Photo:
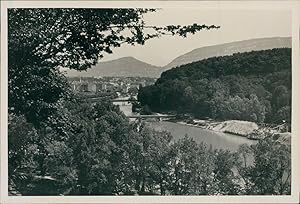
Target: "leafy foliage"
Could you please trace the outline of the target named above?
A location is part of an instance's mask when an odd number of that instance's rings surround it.
[[[174,142],[170,133],[155,131],[143,123],[130,123],[117,107],[108,102],[104,101],[95,105],[70,103],[64,105],[69,108],[61,115],[67,115],[69,126],[63,127],[64,137],[58,137],[56,131],[49,126],[43,131],[39,130],[18,116],[11,117],[10,128],[10,138],[9,167],[10,177],[15,183],[18,190],[24,195],[56,195],[60,194],[71,195],[131,195],[135,194],[144,195],[215,195],[290,194],[290,151],[289,147],[278,142],[271,138],[267,138],[250,147],[244,144],[236,153],[223,150],[214,150],[203,143],[199,144],[187,136]],[[16,147],[13,141],[21,136],[23,142]],[[24,135],[18,135],[19,130]]]
[[[59,71],[59,67],[66,67],[79,70],[84,70],[97,63],[104,53],[111,53],[113,47],[119,47],[122,43],[137,44],[144,44],[146,40],[168,34],[186,37],[188,33],[194,33],[203,29],[212,29],[218,26],[199,25],[158,27],[145,25],[142,17],[144,13],[155,11],[151,9],[53,9],[10,9],[8,14],[9,22],[8,36],[9,62],[8,66],[9,76],[9,179],[23,195],[109,195],[158,194],[165,195],[172,194],[203,195],[230,194],[246,194],[250,192],[261,193],[289,194],[290,182],[277,183],[283,173],[289,175],[289,150],[281,145],[263,141],[253,148],[255,163],[254,168],[243,167],[251,187],[246,191],[241,191],[232,170],[237,163],[233,162],[238,155],[220,150],[213,151],[204,144],[199,144],[187,137],[174,143],[170,134],[166,132],[157,132],[140,123],[131,124],[118,107],[105,100],[96,104],[83,103],[70,92],[65,78]],[[187,85],[178,79],[175,84],[176,92],[167,86],[168,97],[175,98],[183,89],[187,100],[195,101],[198,106],[207,99],[198,93],[205,93],[204,85],[209,83],[204,80],[200,80],[196,90],[194,84]],[[280,93],[289,94],[289,87],[285,80],[281,81],[281,75],[277,73],[266,78],[271,87],[276,80],[277,86],[284,85],[287,89],[278,87],[272,100],[284,118],[289,109],[280,107],[289,105],[286,101],[286,96],[281,98]],[[264,150],[274,146],[280,154],[269,157]],[[258,172],[264,172],[263,182],[269,182],[266,190],[257,178]],[[261,111],[256,97],[249,104]],[[223,82],[216,80],[212,87],[218,88]],[[231,88],[219,92],[226,96]],[[286,159],[282,166],[277,166],[281,159]],[[267,168],[259,165],[262,160],[267,164]],[[154,88],[154,93],[159,93],[160,89]],[[149,28],[153,33],[144,32]],[[172,109],[181,104],[179,101]],[[153,99],[160,99],[157,94]],[[197,113],[204,112],[205,107]],[[273,184],[276,188],[269,190]]]
[[[209,117],[222,120],[231,119],[237,119],[257,122],[280,123],[284,120],[290,122],[291,84],[291,50],[287,48],[276,49],[235,54],[231,56],[215,57],[180,66],[164,72],[154,85],[142,88],[139,92],[138,99],[142,105],[148,105],[154,111],[175,111],[178,113],[189,113],[193,114],[197,117]]]
[[[61,67],[79,70],[85,70],[98,63],[105,53],[112,54],[112,49],[120,46],[125,43],[132,45],[139,44],[144,44],[146,40],[164,35],[178,35],[184,37],[189,33],[194,33],[204,29],[214,29],[219,27],[212,25],[208,26],[204,24],[200,25],[196,24],[183,26],[176,26],[172,25],[164,27],[159,27],[145,24],[143,20],[143,14],[150,12],[155,12],[155,9],[99,9],[53,8],[36,8],[32,9],[24,8],[15,8],[8,11],[8,60],[9,90],[9,102],[10,112],[17,114],[24,114],[27,119],[35,125],[39,125],[38,121],[45,121],[56,109],[56,102],[63,97],[68,96],[65,77],[60,73],[58,68]]]
[[[254,185],[253,189],[255,194],[281,194],[285,193],[290,194],[290,189],[288,186],[288,182],[290,182],[291,167],[290,154],[290,147],[273,141],[270,138],[269,140],[261,141],[254,149],[255,162],[255,166],[251,169],[252,181]]]

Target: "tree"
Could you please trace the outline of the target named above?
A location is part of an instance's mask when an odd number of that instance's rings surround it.
[[[185,113],[189,113],[198,118],[207,117],[223,120],[233,119],[244,120],[256,122],[280,123],[278,116],[288,115],[288,107],[290,104],[291,74],[291,49],[284,48],[260,51],[254,51],[246,53],[238,53],[231,56],[226,56],[214,57],[179,66],[164,72],[154,85],[145,87],[139,90],[138,99],[142,105],[148,105],[153,111],[160,112],[175,112],[179,114]],[[289,121],[287,118],[283,120]]]
[[[281,107],[286,106],[290,104],[290,95],[286,86],[282,85],[276,87],[273,93],[273,99],[272,97],[273,106],[277,109],[279,109]]]
[[[248,111],[251,113],[250,118],[251,121],[262,123],[265,120],[266,108],[264,104],[260,102],[258,98],[255,94],[251,94],[249,100],[249,107]]]
[[[192,178],[191,178],[189,194],[192,195],[216,195],[218,191],[218,186],[216,181],[215,183],[215,175],[216,175],[214,171],[216,167],[216,155],[211,146],[209,147],[204,143],[200,143],[199,145],[198,143],[199,150],[197,153],[196,167],[194,170]]]
[[[212,150],[212,147],[208,148],[206,144],[202,143],[198,144],[191,138],[186,135],[185,137],[177,141],[171,145],[170,158],[169,164],[170,168],[169,178],[168,183],[168,191],[173,195],[216,195],[219,191],[219,187],[216,181],[216,175],[218,174],[216,157],[217,153]]]
[[[250,170],[251,170],[254,161],[253,148],[252,148],[246,144],[241,144],[243,145],[240,145],[237,151],[234,155],[235,162],[234,166],[240,179],[241,187],[239,191],[240,194],[243,194],[250,195],[252,191],[253,186],[253,182],[251,180]]]
[[[151,115],[152,113],[152,111],[148,105],[144,105],[146,106],[142,106],[140,113],[143,115]]]
[[[23,116],[10,115],[9,124],[9,161],[8,165],[9,169],[9,179],[15,183],[18,191],[25,195],[48,195],[52,194],[56,195],[65,191],[72,187],[76,181],[76,172],[74,166],[72,151],[69,146],[66,145],[66,139],[64,140],[58,139],[61,138],[55,130],[48,126],[43,133],[35,128],[32,124],[28,123]],[[50,189],[49,186],[53,186]]]
[[[170,163],[171,169],[169,181],[169,186],[168,188],[171,193],[175,195],[188,195],[191,187],[190,185],[193,175],[196,168],[198,147],[196,142],[191,138],[186,135],[183,139],[176,141],[171,147],[171,159]]]
[[[254,165],[249,171],[250,179],[253,184],[251,191],[252,191],[252,194],[265,195],[277,195],[290,194],[291,188],[290,190],[291,160],[291,151],[290,146],[280,143],[272,138],[267,138],[259,141],[256,145],[252,146],[255,160]]]
[[[240,187],[238,183],[239,182],[235,182],[236,178],[233,172],[233,169],[235,162],[233,155],[230,151],[226,150],[216,150],[215,155],[215,164],[216,166],[214,170],[215,175],[215,179],[214,181],[218,186],[217,190],[218,194],[225,195],[237,195],[239,192]]]
[[[146,124],[141,124],[141,128],[139,130],[139,135],[137,139],[139,146],[139,150],[135,157],[133,157],[134,165],[136,170],[134,179],[136,183],[135,184],[135,189],[140,195],[147,194],[158,194],[165,195],[167,187],[167,183],[169,172],[169,165],[168,167],[169,158],[170,144],[172,137],[170,133],[164,132],[159,132],[152,129],[146,126]]]
[[[275,116],[275,117],[279,123],[286,123],[288,124],[288,128],[290,131],[291,127],[291,106],[285,106],[281,108],[277,111],[277,112]]]
[[[17,116],[10,114],[8,120],[8,150],[9,148],[8,155],[8,174],[9,180],[13,182],[17,187],[17,191],[23,190],[26,186],[27,182],[33,177],[35,168],[38,168],[38,163],[32,159],[39,153],[36,146],[33,141],[36,141],[38,136],[37,131],[33,128],[31,124],[27,123],[25,118],[21,116]]]
[[[59,72],[58,67],[62,67],[79,70],[85,70],[98,62],[102,58],[104,53],[112,53],[112,48],[119,47],[125,43],[133,45],[138,44],[144,44],[146,40],[168,34],[186,37],[188,33],[194,33],[204,29],[213,29],[219,27],[214,25],[209,26],[196,24],[184,26],[179,26],[172,25],[164,27],[159,27],[145,24],[143,20],[143,14],[156,11],[153,9],[72,9],[68,8],[64,9],[47,8],[29,9],[17,8],[19,9],[9,9],[8,14],[8,49],[9,91],[9,111],[18,114],[25,114],[26,118],[35,122],[47,119],[47,117],[55,108],[56,103],[65,93],[66,86],[64,77]]]
[[[139,102],[135,101],[133,101],[131,102],[132,106],[132,112],[139,112],[140,109],[141,111],[141,106]]]
[[[85,70],[95,64],[102,58],[104,53],[112,53],[112,49],[125,43],[133,45],[138,44],[144,44],[146,40],[168,34],[186,37],[188,33],[194,33],[201,30],[219,28],[215,26],[198,25],[157,27],[152,25],[145,25],[143,14],[156,11],[152,9],[38,9],[16,9],[8,9],[8,55],[9,95],[9,114],[19,119],[13,119],[9,127],[10,131],[9,145],[11,158],[10,175],[12,179],[18,174],[23,175],[25,166],[29,167],[24,160],[30,159],[30,165],[35,168],[28,168],[30,174],[43,176],[56,174],[58,178],[64,177],[67,171],[73,172],[74,178],[64,178],[69,180],[65,187],[71,189],[70,193],[76,192],[82,194],[99,193],[117,193],[124,190],[128,180],[118,181],[118,176],[132,172],[128,165],[122,166],[129,163],[126,156],[130,147],[135,145],[134,139],[136,135],[122,114],[115,107],[105,103],[92,108],[87,105],[75,105],[65,101],[74,100],[74,96],[70,92],[66,78],[60,71],[61,67],[79,70]],[[25,128],[24,134],[16,134],[16,130],[20,131],[19,121]],[[24,144],[19,145],[17,139],[20,135]],[[61,158],[62,163],[57,163],[53,157]],[[61,150],[66,147],[67,154],[63,155]],[[71,154],[70,162],[64,159]],[[108,142],[107,150],[103,145]],[[21,147],[20,151],[17,147]]]

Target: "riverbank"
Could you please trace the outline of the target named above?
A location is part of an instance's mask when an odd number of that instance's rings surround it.
[[[238,150],[239,146],[243,144],[252,145],[258,142],[254,140],[250,140],[245,137],[243,137],[231,134],[210,130],[197,127],[190,125],[182,124],[174,122],[166,121],[149,121],[145,123],[150,127],[158,131],[165,131],[169,132],[172,136],[172,141],[177,141],[185,137],[186,135],[193,139],[198,144],[202,143],[206,144],[208,148],[212,147],[214,149],[221,149],[228,150],[234,152]]]
[[[290,132],[284,132],[284,134],[283,134],[282,130],[279,130],[278,127],[273,127],[260,126],[254,122],[237,120],[219,121],[215,121],[210,119],[206,120],[191,120],[187,121],[175,119],[176,120],[170,120],[168,121],[188,126],[196,127],[198,128],[210,130],[218,132],[228,133],[234,135],[245,137],[252,140],[257,140],[262,139],[269,136],[276,135],[284,135],[284,137],[283,141],[289,141],[291,140],[287,137],[290,137]]]
[[[219,121],[208,119],[198,120],[200,119],[191,119],[188,115],[186,116],[174,119],[168,119],[167,121],[183,125],[188,126],[199,128],[212,131],[218,133],[226,133],[246,138],[252,140],[258,140],[273,135],[281,134],[284,131],[280,131],[276,126],[270,127],[269,125],[265,126],[259,125],[253,122],[237,120]],[[127,116],[137,115],[132,112],[132,105],[129,103],[125,105],[120,102],[114,102],[115,105],[119,105],[121,111]],[[153,122],[157,121],[157,119],[146,119],[145,121]],[[282,141],[288,141],[291,139],[282,139]],[[291,135],[288,131],[285,135]],[[160,115],[165,115],[160,113],[156,113]]]
[[[231,134],[245,137],[255,131],[259,129],[258,125],[252,122],[235,120],[223,121],[203,120],[195,120],[187,122],[187,121],[178,121],[173,120],[172,122],[176,122],[176,123],[185,125],[190,126],[206,129],[218,132],[228,133]]]

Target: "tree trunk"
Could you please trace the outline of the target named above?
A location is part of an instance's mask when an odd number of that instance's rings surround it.
[[[165,195],[165,190],[163,184],[163,180],[161,180],[160,183],[160,189],[161,195]]]
[[[145,177],[143,175],[142,183],[141,192],[145,192]]]

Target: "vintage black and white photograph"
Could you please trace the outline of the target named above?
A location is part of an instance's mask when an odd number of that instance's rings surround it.
[[[23,7],[7,8],[7,77],[8,91],[7,124],[8,196],[163,196],[217,196],[240,195],[262,196],[271,195],[291,195],[292,173],[291,169],[292,107],[292,13],[290,9],[247,9],[233,9],[165,6],[76,8],[70,7],[48,8]]]

